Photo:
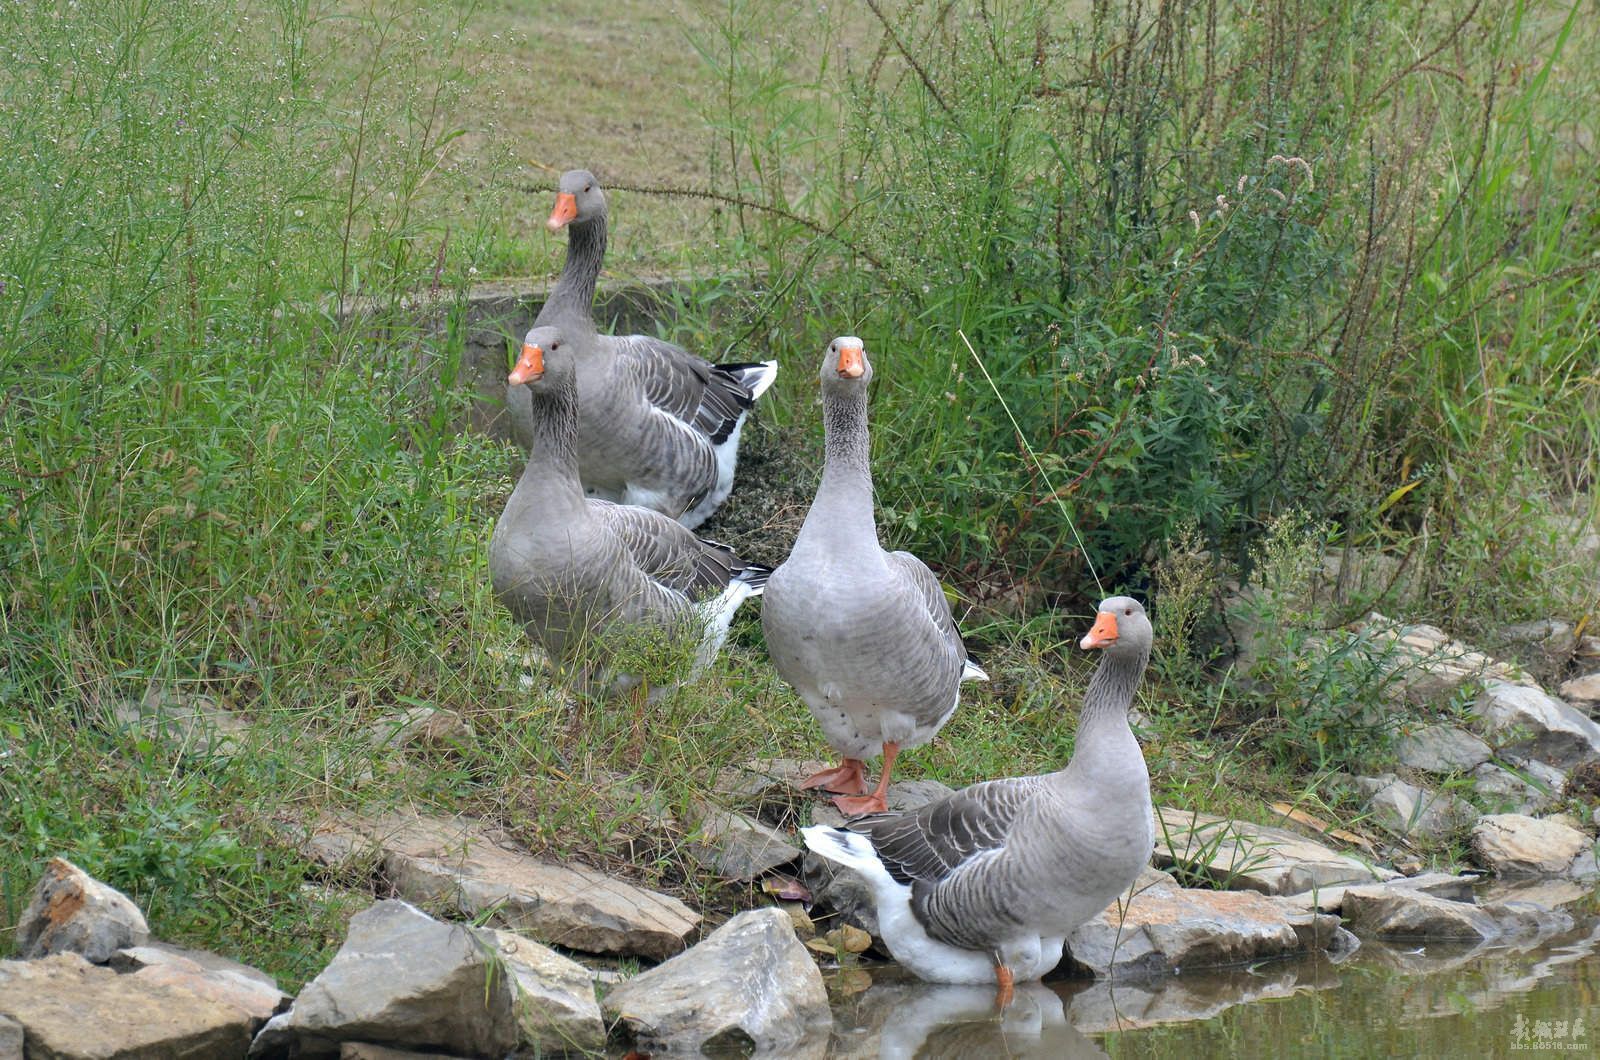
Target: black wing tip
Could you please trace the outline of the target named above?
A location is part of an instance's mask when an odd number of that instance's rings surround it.
[[[754,589],[759,589],[764,587],[773,572],[774,568],[763,564],[746,562],[742,569],[734,575],[734,580],[744,583]]]

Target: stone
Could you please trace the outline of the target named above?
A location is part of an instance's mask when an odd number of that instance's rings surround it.
[[[597,1054],[605,1049],[606,1035],[591,973],[582,966],[535,941],[505,930],[483,929],[479,935],[491,944],[498,959],[511,970],[517,993],[515,1005],[519,1047],[541,1056],[570,1050]]]
[[[755,759],[721,770],[713,782],[711,794],[717,804],[731,809],[748,811],[770,824],[790,825],[800,806],[815,801],[815,793],[798,787],[804,779],[829,766],[822,761],[772,758]]]
[[[952,794],[954,790],[938,781],[925,779],[892,782],[885,797],[888,812],[901,813],[910,812]],[[829,802],[819,802],[813,809],[810,822],[835,827],[843,827],[846,817]]]
[[[228,758],[238,753],[245,747],[252,727],[248,721],[236,713],[222,708],[208,696],[176,693],[152,681],[140,701],[120,700],[111,706],[111,718],[117,726],[177,748],[183,755],[202,759],[211,757]]]
[[[171,985],[122,974],[91,963],[76,953],[64,952],[33,960],[0,962],[0,1015],[23,1027],[27,1058],[91,1058],[242,1057],[250,1046],[252,1027],[249,1017],[232,1005],[224,1004]]]
[[[384,714],[370,729],[369,745],[375,749],[387,748],[397,750],[413,747],[436,747],[463,746],[475,739],[475,733],[470,723],[455,711],[427,706],[417,706],[400,711]]]
[[[748,882],[794,861],[801,856],[801,850],[782,833],[745,814],[700,803],[692,811],[691,852],[717,876],[725,879]]]
[[[1439,841],[1470,826],[1477,816],[1477,812],[1470,804],[1452,795],[1439,793],[1401,781],[1392,774],[1382,774],[1377,777],[1355,777],[1355,787],[1368,799],[1368,805],[1375,823],[1397,836]]]
[[[1394,676],[1394,690],[1408,702],[1419,704],[1444,704],[1467,682],[1492,679],[1505,683],[1531,683],[1531,679],[1514,665],[1499,661],[1452,638],[1437,627],[1421,624],[1401,624],[1373,611],[1357,628],[1368,636],[1388,672]]]
[[[166,984],[188,990],[196,995],[234,1006],[250,1018],[252,1033],[269,1019],[289,1006],[291,998],[277,987],[275,980],[264,972],[205,951],[186,950],[159,942],[117,951],[108,963],[114,970],[136,976],[147,982]]]
[[[1592,717],[1600,708],[1600,670],[1564,681],[1558,689],[1561,699],[1573,707],[1581,710]]]
[[[1229,964],[1306,952],[1317,948],[1351,949],[1351,942],[1341,934],[1337,918],[1296,909],[1284,901],[1251,891],[1213,891],[1156,885],[1136,895],[1120,910],[1116,902],[1074,931],[1067,941],[1067,964],[1101,978],[1173,974],[1182,969]]]
[[[1477,897],[1481,904],[1516,902],[1529,904],[1552,910],[1592,899],[1595,893],[1593,883],[1563,878],[1547,877],[1496,878],[1480,888]]]
[[[24,1060],[24,1031],[23,1026],[6,1016],[0,1016],[0,1060]]]
[[[1437,872],[1408,877],[1396,877],[1385,882],[1388,888],[1409,890],[1453,901],[1472,902],[1475,884],[1483,877],[1470,873],[1459,875]],[[1350,886],[1370,886],[1370,884],[1354,884],[1327,888],[1286,897],[1282,900],[1298,909],[1328,913],[1342,912],[1343,899]]]
[[[1548,763],[1562,769],[1570,769],[1585,760],[1600,756],[1600,725],[1561,701],[1536,688],[1490,680],[1471,708],[1496,747]]]
[[[1231,889],[1244,888],[1274,895],[1295,894],[1315,888],[1359,881],[1364,882],[1391,878],[1393,871],[1374,866],[1285,829],[1170,807],[1157,809],[1155,829],[1155,861],[1162,866],[1184,865]]]
[[[1538,819],[1519,814],[1484,815],[1474,826],[1471,837],[1473,854],[1478,863],[1501,877],[1532,876],[1563,876],[1573,878],[1590,878],[1597,875],[1594,841],[1584,833],[1564,823]]]
[[[1483,763],[1472,771],[1474,793],[1486,807],[1503,810],[1508,809],[1525,814],[1535,812],[1551,804],[1562,790],[1565,776],[1561,771],[1535,760],[1523,760],[1513,766],[1508,758],[1505,765],[1494,762]]]
[[[1430,725],[1401,736],[1396,745],[1397,756],[1402,765],[1425,772],[1443,774],[1465,772],[1489,760],[1491,753],[1489,746],[1476,736],[1454,726]]]
[[[144,944],[150,935],[143,913],[124,894],[92,877],[65,858],[51,858],[16,929],[16,950],[25,960],[58,953],[77,953],[93,963],[104,964],[118,949]]]
[[[676,1053],[738,1049],[776,1055],[791,1055],[805,1043],[826,1038],[832,1023],[827,996],[820,973],[782,911],[770,908],[741,912],[688,951],[611,989],[601,1004],[608,1020],[616,1022],[640,1051]]]
[[[1527,903],[1512,902],[1482,905],[1450,900],[1387,884],[1348,888],[1343,899],[1343,914],[1352,931],[1361,937],[1421,939],[1488,940],[1514,934],[1547,934],[1572,927],[1572,917]]]
[[[637,955],[659,961],[683,950],[687,937],[698,927],[701,917],[676,899],[580,866],[557,865],[497,842],[484,825],[469,818],[438,817],[399,813],[379,818],[345,817],[323,821],[309,842],[310,852],[319,857],[347,859],[368,848],[381,850],[382,871],[399,896],[421,904],[446,906],[471,919],[487,913],[490,923],[565,948],[600,954]]]
[[[366,1042],[474,1056],[504,1056],[516,1046],[518,1034],[510,979],[494,971],[494,947],[485,943],[467,927],[439,922],[403,901],[385,899],[352,918],[345,941],[330,963],[301,991],[290,1010],[267,1023],[251,1048],[251,1056],[328,1052],[337,1042]]]
[[[339,1060],[453,1060],[453,1058],[436,1053],[423,1053],[364,1042],[345,1042],[340,1044]]]

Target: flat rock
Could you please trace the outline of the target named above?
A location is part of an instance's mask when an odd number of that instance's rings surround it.
[[[424,1053],[365,1042],[345,1042],[340,1044],[339,1060],[465,1060],[465,1058],[455,1058],[434,1052]]]
[[[291,998],[277,987],[275,980],[264,972],[205,951],[185,950],[159,943],[119,950],[108,963],[116,971],[134,975],[147,982],[171,985],[237,1008],[250,1018],[252,1033],[269,1019],[289,1006]]]
[[[1559,876],[1588,879],[1597,875],[1594,841],[1584,833],[1564,823],[1534,818],[1519,814],[1500,814],[1483,816],[1472,829],[1471,843],[1475,859],[1479,864],[1502,877],[1533,876]]]
[[[315,1055],[333,1051],[340,1042],[364,1042],[477,1056],[505,1056],[517,1043],[513,990],[506,976],[495,974],[493,950],[467,927],[439,922],[403,901],[383,900],[352,918],[346,939],[332,961],[300,993],[290,1010],[269,1022],[252,1045],[250,1056]]]
[[[1452,795],[1435,792],[1400,780],[1392,774],[1382,774],[1376,777],[1356,777],[1353,784],[1366,798],[1374,821],[1391,834],[1437,841],[1469,827],[1479,814],[1471,805]]]
[[[913,811],[953,793],[953,789],[936,780],[922,779],[892,782],[885,797],[888,812],[900,813]],[[819,802],[814,806],[811,816],[811,823],[839,827],[845,823],[845,816],[830,802]]]
[[[65,858],[51,858],[16,929],[16,950],[25,960],[58,953],[77,953],[93,963],[106,963],[118,949],[144,944],[149,938],[149,928],[142,913],[125,894],[93,878]]]
[[[0,1015],[0,1060],[23,1060],[25,1035],[22,1025],[6,1016]]]
[[[591,973],[582,966],[535,941],[508,931],[482,928],[479,935],[493,946],[497,958],[512,971],[517,993],[515,1004],[519,1048],[540,1056],[571,1050],[593,1053],[604,1051],[606,1035]]]
[[[1433,872],[1410,877],[1399,876],[1384,882],[1385,887],[1410,890],[1454,901],[1473,901],[1475,886],[1482,877],[1472,873],[1457,875],[1440,872]],[[1283,901],[1298,909],[1328,913],[1341,913],[1344,896],[1350,886],[1371,886],[1371,884],[1353,884],[1326,888],[1285,897]]]
[[[1570,705],[1592,716],[1600,709],[1600,670],[1564,681],[1558,689],[1561,699]]]
[[[223,708],[208,696],[177,693],[151,682],[140,701],[120,700],[111,706],[111,716],[116,725],[178,749],[182,755],[203,759],[210,757],[228,758],[244,749],[252,727],[248,721],[236,713]]]
[[[1171,974],[1183,969],[1236,963],[1321,949],[1343,954],[1353,948],[1353,941],[1338,925],[1338,918],[1295,909],[1284,901],[1251,891],[1213,891],[1157,885],[1135,895],[1120,914],[1117,902],[1078,928],[1069,938],[1067,963],[1101,978]]]
[[[1591,899],[1595,894],[1593,882],[1562,878],[1527,878],[1494,879],[1478,890],[1477,899],[1482,904],[1505,902],[1519,902],[1554,910]]]
[[[1429,773],[1444,774],[1468,771],[1490,759],[1492,750],[1484,741],[1462,729],[1446,725],[1429,725],[1400,737],[1396,745],[1396,753],[1402,765]]]
[[[1391,878],[1394,871],[1376,867],[1286,829],[1236,820],[1170,807],[1157,810],[1155,852],[1156,863],[1164,866],[1183,865],[1201,869],[1213,880],[1232,889],[1245,888],[1267,894],[1295,894],[1315,888]]]
[[[713,782],[711,794],[718,805],[751,812],[770,824],[786,824],[800,806],[816,798],[815,793],[798,787],[806,778],[828,767],[827,762],[779,758],[752,759],[721,770]]]
[[[1471,773],[1474,792],[1486,808],[1509,810],[1526,814],[1536,812],[1552,804],[1560,794],[1565,780],[1565,774],[1551,766],[1532,760],[1525,760],[1514,765],[1507,759],[1505,764],[1486,762],[1476,767]]]
[[[1440,703],[1449,700],[1466,682],[1493,679],[1508,683],[1531,683],[1531,679],[1516,666],[1495,659],[1454,639],[1437,627],[1421,624],[1401,624],[1373,611],[1359,628],[1370,637],[1375,648],[1386,655],[1385,667],[1395,676],[1394,689],[1407,701],[1421,704]]]
[[[1486,734],[1497,747],[1566,769],[1600,755],[1600,725],[1573,708],[1537,688],[1490,680],[1472,706],[1472,713],[1480,720]]]
[[[1361,937],[1417,939],[1484,940],[1519,934],[1546,934],[1572,927],[1571,916],[1527,903],[1509,902],[1482,905],[1450,900],[1386,884],[1349,888],[1344,896],[1343,914],[1352,931]]]
[[[766,908],[739,913],[690,950],[611,989],[602,1003],[607,1019],[617,1022],[642,1051],[676,1053],[736,1049],[788,1056],[807,1042],[826,1037],[832,1024],[827,995],[819,971],[781,910]]]
[[[418,706],[382,715],[370,729],[369,744],[375,749],[386,748],[396,750],[414,747],[437,747],[462,746],[470,743],[476,736],[471,724],[456,711],[428,706]]]
[[[76,953],[61,953],[34,960],[0,962],[0,1014],[24,1028],[28,1058],[156,1060],[171,1057],[243,1057],[251,1044],[252,1021],[239,1009],[164,983],[155,982],[90,963]]]
[[[700,862],[721,878],[746,882],[793,862],[801,856],[801,850],[782,833],[746,814],[701,803],[693,809],[691,847]]]
[[[642,956],[658,961],[683,950],[686,938],[698,927],[701,917],[676,899],[579,866],[557,865],[496,842],[483,825],[470,819],[398,814],[380,818],[347,817],[325,821],[311,839],[311,850],[322,857],[353,856],[364,848],[379,848],[384,873],[400,896],[422,904],[444,904],[469,919],[488,913],[489,922],[554,945],[592,953]]]

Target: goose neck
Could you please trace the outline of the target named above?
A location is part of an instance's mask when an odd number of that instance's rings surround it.
[[[1105,739],[1120,739],[1125,733],[1128,740],[1133,740],[1128,723],[1128,712],[1134,700],[1135,692],[1148,662],[1148,651],[1134,654],[1109,653],[1103,656],[1092,677],[1086,692],[1078,729],[1080,748],[1086,742],[1093,744]]]
[[[823,412],[825,439],[825,465],[815,507],[821,506],[835,519],[873,526],[873,489],[870,468],[870,441],[867,419],[867,402],[864,388],[856,387],[848,390],[823,389]]]
[[[515,491],[526,501],[537,500],[543,508],[571,512],[583,509],[586,500],[579,476],[579,467],[574,444],[579,422],[576,379],[568,378],[555,385],[534,390],[530,387],[519,388],[525,393],[512,395],[512,400],[529,400],[532,426],[528,459]]]
[[[563,270],[540,316],[558,315],[567,322],[587,322],[592,329],[592,305],[607,244],[607,220],[602,214],[588,221],[574,222],[568,226],[568,252]]]

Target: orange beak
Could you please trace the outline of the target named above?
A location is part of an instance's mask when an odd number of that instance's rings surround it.
[[[862,347],[858,346],[845,346],[840,349],[837,371],[840,377],[851,379],[858,378],[864,374],[865,370]]]
[[[547,228],[552,232],[557,232],[577,217],[577,210],[574,193],[557,193],[555,204],[547,221]]]
[[[1118,636],[1117,620],[1112,612],[1099,612],[1092,628],[1080,641],[1080,647],[1085,650],[1104,648],[1116,643]]]
[[[508,382],[513,385],[519,385],[541,378],[544,372],[543,357],[544,351],[537,344],[525,343],[518,361],[508,377]]]

